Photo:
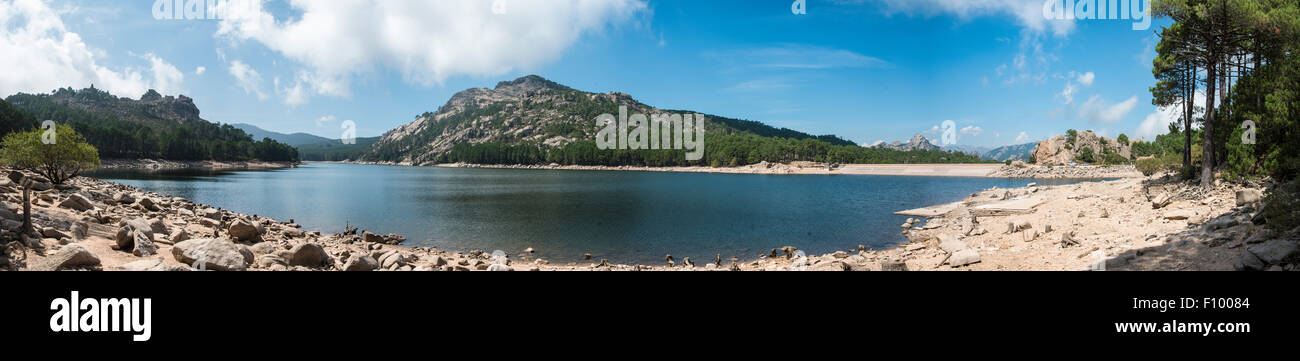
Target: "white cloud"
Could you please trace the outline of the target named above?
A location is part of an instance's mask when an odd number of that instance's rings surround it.
[[[951,14],[965,20],[981,16],[991,16],[1008,15],[1015,18],[1020,25],[1035,32],[1041,33],[1049,31],[1058,36],[1066,36],[1075,30],[1076,25],[1073,20],[1050,20],[1043,16],[1044,0],[877,0],[885,5],[886,12],[930,16],[938,14]],[[841,3],[860,3],[864,0],[840,0]]]
[[[338,119],[333,115],[327,115],[315,120],[314,121],[317,127],[324,127],[333,124]]]
[[[982,127],[974,126],[968,126],[960,129],[960,134],[970,136],[979,136],[983,131]]]
[[[1076,78],[1077,82],[1085,86],[1091,86],[1095,79],[1095,74],[1092,72],[1086,72],[1088,73],[1078,74]]]
[[[1077,92],[1078,88],[1074,83],[1067,81],[1065,87],[1057,96],[1063,99],[1063,104],[1070,104],[1074,101],[1074,96]]]
[[[889,67],[891,64],[881,59],[848,50],[800,44],[780,44],[772,46],[716,52],[712,51],[703,53],[705,57],[716,59],[739,66],[778,69],[820,69],[874,67]]]
[[[202,66],[198,66],[195,71],[195,75],[202,75],[206,73],[206,67]]]
[[[233,60],[228,70],[231,75],[235,77],[239,86],[244,90],[246,94],[254,95],[260,100],[264,100],[269,99],[267,95],[262,89],[262,79],[260,74],[245,63],[239,60]]]
[[[1135,95],[1125,101],[1112,105],[1101,99],[1100,95],[1094,95],[1086,102],[1079,106],[1079,114],[1080,118],[1090,121],[1106,123],[1113,123],[1119,121],[1136,107],[1139,98]]]
[[[33,0],[0,1],[0,55],[0,92],[0,96],[22,92],[36,93],[47,92],[62,87],[80,87],[92,85],[119,96],[138,97],[151,88],[169,94],[181,92],[183,83],[183,74],[170,64],[151,53],[141,56],[148,64],[146,68],[127,67],[116,70],[98,64],[97,59],[104,57],[103,51],[91,48],[77,33],[69,31],[61,17],[68,11],[52,9],[47,2]]]
[[[508,13],[497,15],[492,12],[492,2],[477,1],[373,0],[340,0],[322,1],[290,0],[289,7],[301,13],[278,19],[259,5],[257,12],[222,20],[216,34],[235,43],[250,41],[259,43],[304,67],[286,96],[301,96],[293,102],[304,101],[308,89],[320,95],[347,96],[353,77],[367,73],[388,70],[402,74],[407,82],[428,86],[441,83],[451,76],[495,76],[518,70],[536,68],[556,60],[584,34],[597,33],[611,26],[632,21],[637,15],[651,11],[642,0],[576,0],[559,2],[527,1],[510,2]]]
[[[1014,141],[1017,143],[1024,143],[1028,141],[1029,139],[1027,132],[1021,131]]]
[[[1134,131],[1134,136],[1149,141],[1155,139],[1156,136],[1166,133],[1170,124],[1174,122],[1183,123],[1183,109],[1181,105],[1173,105],[1175,106],[1157,108],[1154,112],[1148,114],[1140,124]],[[1196,108],[1203,109],[1205,105],[1205,93],[1202,91],[1198,91],[1193,102]],[[1193,127],[1197,126],[1193,123]]]

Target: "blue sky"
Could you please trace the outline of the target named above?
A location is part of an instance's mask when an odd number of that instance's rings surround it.
[[[1041,16],[1042,0],[807,0],[807,14],[793,14],[791,0],[685,1],[625,0],[527,1],[523,0],[367,1],[267,1],[237,20],[155,20],[154,0],[0,0],[0,51],[38,55],[0,61],[0,93],[47,92],[55,88],[96,86],[135,99],[147,88],[194,97],[205,119],[225,123],[250,123],[274,131],[312,133],[337,139],[342,120],[354,120],[359,136],[376,136],[437,108],[458,91],[534,73],[587,92],[621,91],[659,108],[684,109],[758,121],[817,134],[835,134],[859,143],[905,140],[918,133],[937,140],[936,127],[947,119],[957,123],[959,144],[991,147],[1040,140],[1072,128],[1096,130],[1106,135],[1152,136],[1164,130],[1169,114],[1150,105],[1151,65],[1156,31],[1168,21],[1157,20],[1148,31],[1134,31],[1130,20],[1047,20]]]

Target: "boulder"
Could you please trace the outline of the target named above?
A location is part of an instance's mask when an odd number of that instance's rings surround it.
[[[1294,241],[1277,239],[1265,242],[1248,248],[1249,253],[1253,254],[1265,263],[1271,265],[1288,263],[1300,260],[1300,245]]]
[[[980,262],[981,258],[979,252],[973,249],[966,248],[953,254],[948,263],[953,267],[958,267]]]
[[[161,210],[160,206],[156,201],[149,197],[142,197],[138,202],[139,205],[145,209],[152,211],[157,211]]]
[[[141,232],[133,232],[134,240],[134,246],[132,252],[133,255],[141,257],[150,256],[157,253],[158,247],[154,243],[151,237]]]
[[[172,248],[173,257],[179,262],[201,269],[220,271],[243,271],[254,262],[254,255],[248,248],[223,238],[204,238],[202,239],[193,239],[178,243]]]
[[[383,237],[373,233],[369,232],[363,232],[363,239],[365,242],[376,243],[384,243]]]
[[[162,259],[154,258],[156,259],[148,259],[131,262],[121,266],[122,270],[139,272],[144,271],[164,271],[168,269],[165,263]]]
[[[58,239],[63,238],[70,238],[70,236],[65,233],[54,228],[44,228],[40,230],[43,237],[50,238]]]
[[[325,265],[329,262],[329,258],[324,249],[319,245],[312,243],[305,243],[294,246],[290,251],[292,254],[287,263],[292,266],[319,267]]]
[[[1196,216],[1196,213],[1190,210],[1172,210],[1164,213],[1161,217],[1167,220],[1186,220]]]
[[[257,256],[255,263],[259,268],[270,268],[279,265],[283,266],[285,265],[289,265],[288,261],[284,259],[284,258],[277,254],[265,254],[263,255]]]
[[[68,198],[59,204],[60,207],[73,209],[80,212],[95,208],[92,202],[84,196],[79,194],[71,194]]]
[[[76,222],[72,224],[72,225],[70,230],[74,238],[79,240],[87,238],[89,230],[88,228],[88,224],[84,222]]]
[[[42,271],[53,271],[67,268],[82,267],[90,267],[99,266],[101,262],[99,258],[83,246],[74,243],[64,246],[57,252],[38,263],[33,265],[32,269]]]
[[[1171,201],[1171,196],[1167,193],[1162,193],[1153,199],[1152,200],[1152,205],[1153,209],[1159,209],[1164,207],[1168,205]]]
[[[221,213],[218,209],[212,208],[206,208],[199,211],[198,214],[208,219],[216,220],[217,221],[221,220]]]
[[[258,227],[251,223],[243,219],[237,219],[229,226],[228,231],[231,237],[240,242],[251,242],[260,240],[260,234]]]
[[[906,263],[899,261],[881,261],[881,267],[882,271],[908,271]]]
[[[252,252],[256,255],[270,254],[284,249],[279,245],[273,242],[262,242],[249,247]]]
[[[168,238],[173,244],[177,243],[182,242],[189,239],[189,235],[187,231],[181,228],[176,228],[170,233]]]
[[[1237,271],[1256,271],[1265,269],[1268,265],[1258,257],[1248,250],[1242,252],[1238,260],[1234,264],[1234,269]]]
[[[140,234],[151,241],[153,240],[153,232],[149,222],[143,219],[137,218],[130,220],[124,221],[120,223],[120,227],[114,238],[118,249],[124,251],[129,251],[134,249],[136,237],[136,233]]]
[[[1259,202],[1263,199],[1264,195],[1262,191],[1258,189],[1246,189],[1241,189],[1236,191],[1236,206],[1242,206]]]
[[[168,229],[165,222],[161,219],[154,219],[149,222],[150,229],[153,233],[158,234],[169,234]]]
[[[350,257],[344,267],[344,271],[371,271],[378,269],[379,265],[378,261],[368,255],[361,254],[357,254]]]
[[[949,253],[955,253],[968,248],[969,246],[964,242],[949,234],[941,234],[938,236],[939,242],[939,248]]]
[[[131,194],[127,192],[119,192],[114,195],[113,200],[115,203],[124,204],[131,204],[136,202],[135,197]]]

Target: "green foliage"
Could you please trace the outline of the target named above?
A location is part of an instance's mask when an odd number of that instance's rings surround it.
[[[118,101],[115,97],[93,89],[80,90],[61,89],[54,94],[42,94],[36,95],[20,93],[9,97],[6,101],[28,113],[35,119],[52,120],[59,124],[68,124],[79,133],[106,158],[239,161],[253,160],[276,161],[298,161],[298,152],[294,148],[269,139],[254,141],[247,133],[230,125],[220,125],[204,121],[189,121],[181,123],[151,120],[141,121],[122,119],[110,112],[91,112],[55,101],[56,96],[79,96],[101,102]]]
[[[339,140],[333,140],[326,142],[301,145],[297,147],[302,160],[307,161],[337,161],[358,160],[381,138],[377,137],[370,137],[368,138],[356,138],[356,144],[344,144]]]
[[[1074,129],[1067,130],[1065,139],[1067,144],[1071,146],[1075,145],[1078,135],[1078,131]]]
[[[1136,163],[1136,167],[1144,176],[1150,176],[1166,169],[1159,158],[1145,158],[1137,161]]]
[[[46,144],[42,139],[46,132],[45,130],[36,130],[10,133],[0,141],[0,162],[13,167],[33,171],[45,177],[55,184],[61,184],[67,180],[76,177],[82,172],[98,168],[100,162],[97,150],[89,144],[71,126],[61,125],[55,128],[51,144]]]
[[[1126,134],[1120,134],[1116,139],[1118,143],[1122,145],[1126,145],[1126,146],[1130,144],[1130,140]]]
[[[1095,154],[1094,150],[1090,146],[1085,146],[1080,148],[1075,157],[1075,161],[1081,163],[1096,163]]]
[[[29,130],[37,127],[39,123],[35,117],[3,100],[0,100],[0,134],[8,134],[12,132]]]
[[[982,163],[979,157],[958,152],[940,151],[918,151],[904,152],[885,149],[860,147],[855,145],[835,145],[816,139],[809,138],[797,140],[792,139],[761,137],[749,134],[706,137],[704,160],[686,161],[686,150],[599,150],[594,142],[578,141],[559,148],[549,148],[536,144],[521,144],[515,145],[496,143],[459,144],[435,160],[440,163],[509,164],[541,164],[554,163],[566,165],[617,166],[627,165],[659,167],[668,166],[742,166],[761,162],[786,163],[797,161],[852,164],[910,163]]]
[[[1300,180],[1295,180],[1275,187],[1264,199],[1264,206],[1262,212],[1267,222],[1273,229],[1280,230],[1290,230],[1300,226],[1300,207],[1295,206],[1300,200]]]

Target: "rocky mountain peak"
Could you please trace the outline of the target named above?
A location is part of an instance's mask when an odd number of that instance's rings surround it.
[[[921,134],[918,133],[911,138],[907,143],[897,141],[887,144],[880,142],[872,146],[883,148],[902,151],[911,151],[915,150],[932,151],[941,149]]]
[[[493,90],[496,92],[505,93],[513,95],[523,95],[534,91],[546,89],[568,89],[566,87],[536,75],[529,75],[510,81],[505,81],[499,82]]]

